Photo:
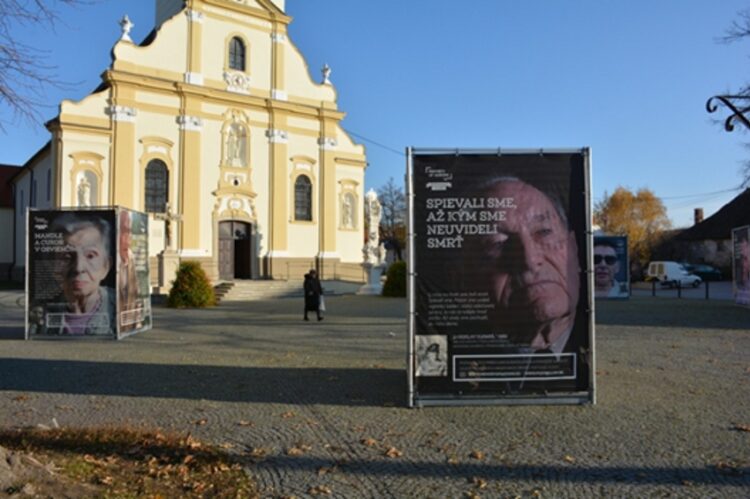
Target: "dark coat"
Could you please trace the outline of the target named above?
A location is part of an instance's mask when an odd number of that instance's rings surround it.
[[[305,310],[310,311],[318,311],[320,302],[320,297],[323,292],[320,282],[317,276],[314,277],[308,273],[305,276],[303,288],[304,288],[305,302]]]

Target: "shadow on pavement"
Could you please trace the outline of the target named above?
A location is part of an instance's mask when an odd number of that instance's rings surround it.
[[[239,402],[314,404],[365,406],[402,405],[406,396],[406,377],[403,371],[394,369],[356,368],[309,368],[243,367],[94,362],[58,360],[0,358],[0,390],[89,395],[150,397]]]
[[[713,301],[664,298],[657,299],[641,297],[631,297],[630,300],[616,301],[596,301],[596,324],[611,325],[661,327],[683,327],[687,329],[731,329],[746,330],[750,322],[750,308],[740,307],[729,301]]]
[[[21,340],[25,339],[25,334],[24,327],[12,326],[0,326],[0,340]]]
[[[744,487],[750,485],[750,468],[741,466],[722,469],[718,466],[694,467],[664,467],[660,468],[631,466],[593,467],[582,466],[540,465],[473,463],[465,463],[453,464],[421,461],[415,462],[395,461],[349,460],[339,466],[341,473],[388,477],[399,476],[418,476],[428,478],[441,478],[445,476],[465,476],[469,482],[474,477],[481,477],[488,480],[498,480],[528,482],[543,480],[549,480],[585,484],[612,484],[629,483],[641,485],[649,484],[685,486],[689,484],[700,485],[708,484],[725,486],[729,485]],[[287,468],[296,470],[307,469],[314,473],[323,467],[331,465],[331,461],[309,457],[293,457],[281,456],[250,466],[272,468],[276,470]]]

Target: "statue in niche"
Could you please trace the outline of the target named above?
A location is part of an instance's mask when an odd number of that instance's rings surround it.
[[[246,137],[243,126],[238,124],[232,124],[229,128],[227,138],[226,161],[230,166],[245,166]]]
[[[79,183],[77,188],[78,206],[83,207],[91,207],[91,185],[87,179],[85,174],[82,174],[80,178]]]
[[[354,213],[353,200],[351,194],[346,194],[343,199],[342,210],[342,226],[349,229],[354,228],[354,219],[353,217]]]

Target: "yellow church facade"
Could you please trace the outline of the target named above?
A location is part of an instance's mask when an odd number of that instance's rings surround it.
[[[17,191],[28,184],[29,196],[49,191],[47,204],[37,200],[36,205],[53,207],[118,205],[150,213],[150,254],[155,274],[158,260],[168,254],[180,261],[199,261],[212,280],[243,278],[298,279],[315,265],[324,279],[362,280],[363,211],[366,158],[363,146],[355,144],[339,124],[345,115],[336,106],[336,91],[329,79],[330,70],[324,67],[320,83],[313,81],[304,58],[286,33],[292,19],[284,13],[284,0],[156,0],[156,29],[139,45],[130,40],[130,21],[123,18],[121,36],[112,49],[112,65],[103,73],[100,88],[79,102],[62,101],[59,116],[48,123],[52,141],[26,165],[36,173],[19,177]]]

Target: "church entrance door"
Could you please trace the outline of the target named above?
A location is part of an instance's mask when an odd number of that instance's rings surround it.
[[[252,278],[252,225],[244,222],[236,221],[219,222],[219,272],[221,280],[248,279]]]

